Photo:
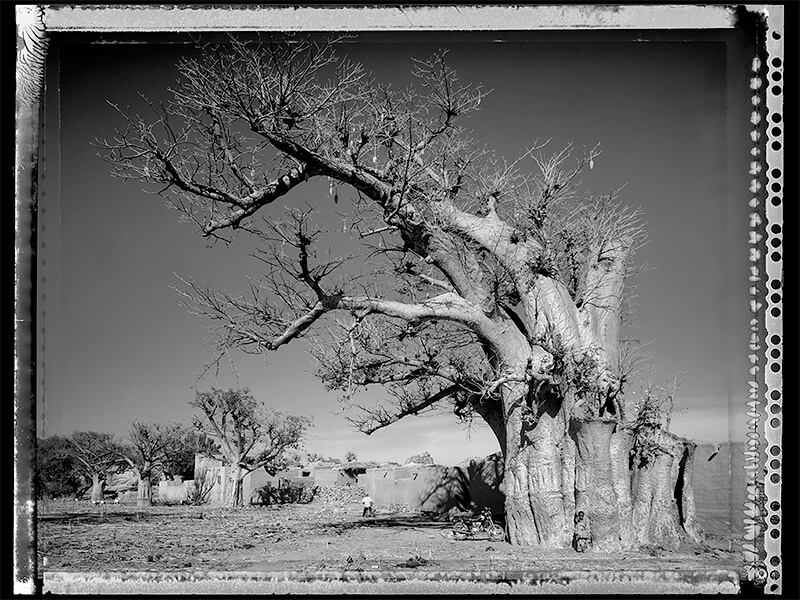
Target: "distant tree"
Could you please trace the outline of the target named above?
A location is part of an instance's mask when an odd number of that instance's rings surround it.
[[[172,450],[165,458],[162,469],[167,476],[179,476],[185,479],[193,479],[195,475],[195,456],[199,454],[210,457],[221,457],[219,445],[210,437],[203,433],[199,432],[193,427],[182,427],[181,432]]]
[[[127,436],[128,444],[125,449],[124,460],[136,471],[138,478],[138,489],[137,506],[144,507],[152,505],[152,485],[154,477],[163,472],[167,459],[179,446],[183,431],[179,424],[149,423],[133,421]]]
[[[348,462],[354,462],[358,460],[357,454],[351,451],[348,451],[345,456],[345,461]]]
[[[36,461],[36,467],[34,475],[34,485],[37,499],[76,496],[82,491],[88,488],[88,481],[77,462],[76,458],[71,454],[72,446],[66,436],[56,435],[37,440]]]
[[[314,452],[315,453],[311,453],[307,454],[307,459],[309,463],[317,462],[321,462],[325,460],[323,456],[321,454]]]
[[[310,455],[298,449],[289,449],[284,452],[284,457],[283,462],[286,466],[293,467],[302,467],[311,462],[313,462]]]
[[[78,466],[92,483],[91,501],[98,502],[103,501],[105,483],[110,473],[122,471],[127,464],[125,458],[127,451],[121,442],[117,440],[113,434],[103,432],[87,431],[75,431],[67,439],[70,445],[69,453],[75,460]]]
[[[433,459],[429,453],[426,451],[423,453],[411,456],[406,461],[406,463],[410,463],[431,465],[435,464]]]
[[[229,503],[233,506],[243,505],[242,480],[247,474],[262,467],[272,474],[284,466],[284,454],[286,450],[300,448],[304,433],[313,424],[310,417],[288,415],[255,400],[248,388],[223,390],[214,388],[206,391],[196,391],[195,397],[189,404],[202,413],[202,418],[195,418],[195,427],[202,433],[214,438],[226,463],[235,467],[233,492],[229,497]]]

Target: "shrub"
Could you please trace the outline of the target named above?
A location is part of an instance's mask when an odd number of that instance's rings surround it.
[[[310,503],[314,498],[319,488],[310,482],[293,481],[284,479],[280,481],[277,487],[267,484],[255,490],[253,494],[253,500],[255,504],[267,505],[274,504],[301,503],[304,504]]]
[[[216,483],[215,479],[208,474],[206,469],[200,469],[196,474],[194,482],[194,486],[187,490],[187,502],[192,505],[201,505],[207,502],[211,491]]]

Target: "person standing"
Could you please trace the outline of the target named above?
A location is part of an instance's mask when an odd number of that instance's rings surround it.
[[[575,518],[575,523],[573,545],[576,551],[581,552],[585,552],[591,544],[591,534],[589,517],[583,511],[579,511]]]
[[[367,494],[362,500],[363,508],[362,517],[374,516],[373,508],[372,508],[374,500]]]

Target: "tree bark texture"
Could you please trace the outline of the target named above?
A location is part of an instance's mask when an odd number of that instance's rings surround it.
[[[140,476],[137,488],[137,507],[147,507],[152,506],[152,483],[149,475]]]
[[[672,468],[675,457],[667,450],[659,453],[646,465],[635,468],[633,476],[633,509],[632,513],[635,530],[636,540],[639,545],[655,545],[671,549],[676,549],[680,542],[678,527],[679,523],[677,505],[675,501],[672,473]]]
[[[91,501],[97,503],[98,503],[104,500],[104,496],[105,480],[101,476],[97,474],[92,474],[92,484]]]
[[[504,465],[506,523],[509,541],[514,544],[550,548],[568,547],[572,540],[574,519],[580,510],[589,520],[593,551],[610,552],[645,546],[657,546],[674,550],[685,537],[696,542],[703,541],[703,534],[697,523],[691,481],[695,444],[671,434],[663,435],[662,449],[645,465],[632,463],[633,434],[614,418],[592,417],[572,418],[566,428],[560,402],[552,401],[541,406],[534,426],[513,414],[507,416],[506,438],[508,442]]]
[[[684,445],[683,455],[680,463],[679,480],[677,485],[677,489],[680,493],[680,514],[683,528],[692,540],[697,543],[702,543],[706,540],[704,534],[697,521],[695,501],[693,491],[692,480],[694,460],[696,444],[692,442],[686,441]]]
[[[613,489],[618,506],[619,514],[619,532],[620,544],[624,550],[635,546],[635,538],[632,515],[630,456],[633,444],[633,436],[623,428],[618,427],[611,437],[610,448]]]
[[[577,451],[575,473],[575,513],[581,512],[590,517],[592,540],[593,547],[597,550],[606,551],[617,551],[621,548],[620,517],[617,498],[614,487],[611,451],[611,441],[616,424],[615,420],[595,419],[591,420],[572,420],[570,433],[575,441]]]
[[[246,474],[241,467],[236,467],[231,478],[231,484],[228,488],[229,493],[229,497],[228,501],[230,506],[235,507],[239,507],[243,506],[243,479]]]

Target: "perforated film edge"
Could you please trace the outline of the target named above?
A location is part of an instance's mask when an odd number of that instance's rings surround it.
[[[763,224],[761,204],[764,197],[762,189],[764,142],[762,138],[763,113],[762,45],[757,33],[750,77],[751,103],[750,122],[751,159],[749,173],[751,177],[749,189],[751,196],[748,204],[750,208],[748,237],[750,268],[749,285],[750,303],[750,338],[748,358],[750,362],[747,401],[747,426],[744,461],[746,488],[746,498],[744,506],[744,540],[742,551],[748,579],[761,587],[767,582],[767,570],[763,560],[764,499],[763,486],[760,475],[763,452],[761,426],[765,420],[760,395],[763,378],[759,361],[762,355],[760,314],[763,308],[761,283],[763,278]]]
[[[766,367],[764,371],[767,413],[764,432],[767,447],[764,468],[764,484],[766,528],[764,534],[765,565],[769,572],[765,592],[769,594],[782,594],[781,520],[782,456],[782,292],[783,284],[782,261],[783,201],[783,63],[784,7],[771,5],[766,8],[767,22],[765,80],[766,110],[766,158],[767,168],[766,187],[765,268],[766,272],[764,326],[766,334]]]
[[[752,91],[750,121],[752,128],[749,133],[752,144],[750,150],[751,160],[749,168],[750,179],[749,190],[751,196],[748,205],[752,211],[749,216],[749,291],[750,322],[749,351],[750,367],[748,373],[747,426],[744,462],[746,485],[746,501],[744,507],[744,532],[743,557],[748,579],[761,587],[766,583],[767,571],[764,565],[760,538],[763,533],[763,489],[759,479],[760,464],[762,458],[760,425],[764,422],[763,413],[760,409],[761,371],[759,364],[761,346],[760,341],[761,325],[758,317],[763,305],[759,299],[762,276],[762,235],[758,230],[763,223],[760,206],[763,197],[760,173],[763,168],[763,146],[761,130],[763,82],[762,78],[761,47],[756,38],[755,56],[752,61],[749,86]]]

